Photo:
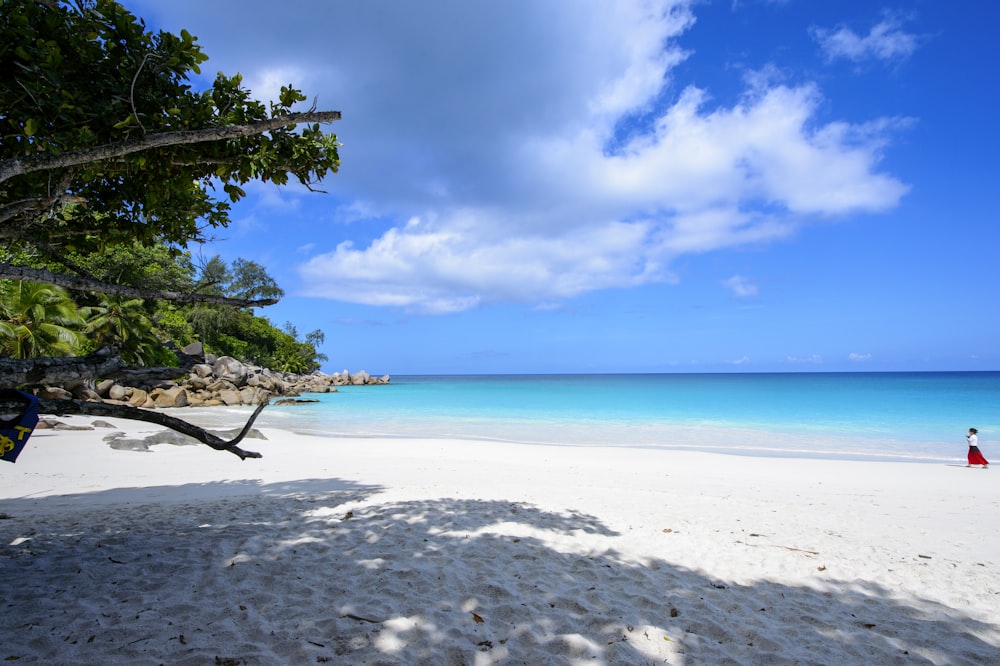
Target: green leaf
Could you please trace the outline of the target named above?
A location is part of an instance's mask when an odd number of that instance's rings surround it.
[[[39,124],[38,120],[34,118],[30,118],[25,122],[24,131],[25,136],[30,137],[35,135],[38,129]]]

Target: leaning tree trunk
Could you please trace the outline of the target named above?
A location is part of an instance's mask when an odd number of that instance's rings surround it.
[[[47,386],[59,386],[102,379],[118,379],[132,382],[157,379],[175,379],[186,375],[192,366],[203,361],[204,357],[185,354],[175,350],[180,363],[179,367],[133,368],[124,363],[114,350],[109,348],[87,356],[75,357],[20,359],[0,358],[0,374],[4,384],[30,390]],[[242,449],[236,445],[243,439],[262,410],[269,403],[266,399],[258,405],[255,411],[236,438],[226,441],[204,429],[183,420],[154,411],[126,405],[65,399],[39,399],[39,412],[59,415],[78,414],[113,417],[155,423],[189,436],[217,450],[229,451],[242,459],[262,457],[259,453]]]
[[[56,415],[73,414],[82,414],[138,420],[158,424],[194,438],[214,449],[228,451],[243,459],[262,457],[260,453],[242,449],[236,445],[246,436],[255,420],[267,404],[267,400],[260,403],[241,431],[234,439],[227,441],[209,432],[186,421],[154,411],[124,405],[64,399],[39,399],[39,411]]]

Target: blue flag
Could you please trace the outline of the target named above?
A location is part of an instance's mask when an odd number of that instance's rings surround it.
[[[0,459],[14,463],[23,449],[38,422],[38,398],[32,394],[9,389],[0,389],[0,402],[15,403],[22,405],[20,414],[9,419],[0,419]]]

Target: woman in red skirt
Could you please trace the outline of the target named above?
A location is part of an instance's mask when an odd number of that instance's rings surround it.
[[[983,470],[988,468],[988,462],[978,448],[977,428],[970,428],[967,437],[969,447],[968,454],[968,463],[967,467],[974,465],[982,465]]]

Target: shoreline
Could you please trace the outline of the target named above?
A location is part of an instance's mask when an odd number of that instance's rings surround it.
[[[639,425],[622,423],[582,424],[571,420],[561,424],[527,422],[514,426],[508,420],[497,419],[495,423],[480,419],[466,420],[457,425],[453,420],[397,421],[388,426],[381,420],[382,430],[358,430],[353,423],[335,422],[340,431],[330,429],[331,413],[322,413],[323,431],[315,425],[303,406],[292,406],[281,412],[275,409],[264,410],[256,422],[258,427],[289,431],[297,435],[327,439],[426,439],[537,446],[637,449],[701,452],[736,456],[817,460],[853,460],[863,462],[910,462],[926,464],[950,464],[964,461],[965,444],[945,447],[950,455],[927,450],[930,440],[916,443],[909,440],[843,435],[820,435],[796,431],[722,425],[661,424],[654,434],[648,424]],[[241,427],[252,411],[247,407],[188,408],[168,410],[172,414],[208,429],[224,429]],[[812,448],[803,448],[802,442],[811,442]],[[866,443],[864,448],[858,448],[860,442]]]
[[[157,445],[152,453],[113,450],[101,439],[111,431],[36,431],[17,464],[4,467],[0,498],[0,557],[9,578],[3,593],[7,615],[18,619],[0,629],[0,658],[19,657],[18,662],[128,663],[156,658],[171,663],[204,663],[217,656],[252,663],[503,663],[507,661],[619,663],[760,663],[987,663],[1000,657],[1000,627],[994,611],[1000,599],[1000,484],[989,471],[922,464],[815,460],[611,447],[538,446],[419,438],[321,439],[263,426],[264,439],[243,442],[265,457],[246,461],[204,446]],[[135,437],[159,430],[153,425],[108,420]]]

